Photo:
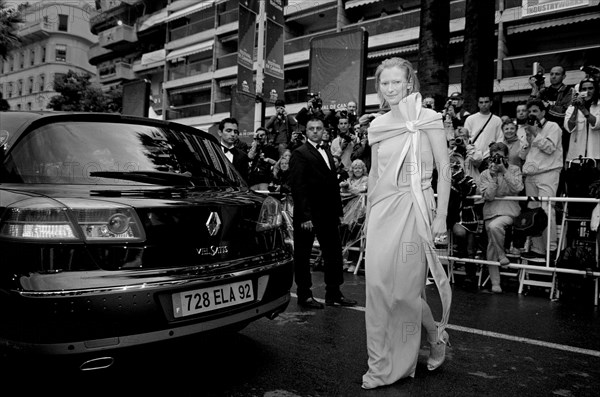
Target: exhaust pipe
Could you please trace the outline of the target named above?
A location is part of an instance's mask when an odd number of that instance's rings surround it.
[[[82,363],[79,368],[82,371],[90,371],[106,369],[112,366],[115,361],[113,357],[100,357],[88,360]]]
[[[273,320],[281,314],[284,310],[276,310],[266,315],[266,316],[269,320]]]

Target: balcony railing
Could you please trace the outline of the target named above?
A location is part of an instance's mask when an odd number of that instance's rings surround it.
[[[215,107],[214,112],[215,114],[220,113],[225,113],[230,112],[231,108],[231,99],[225,99],[227,100],[215,101]]]
[[[166,114],[166,119],[169,120],[210,115],[210,103],[204,103],[202,104],[198,104],[175,108],[167,109]]]
[[[206,73],[212,70],[212,59],[209,59],[180,66],[169,69],[169,80],[174,80],[192,76],[197,75],[202,73]]]
[[[22,28],[19,31],[19,35],[23,41],[38,41],[48,37],[51,32],[57,31],[57,24],[55,23],[39,21],[35,21],[24,24]]]
[[[99,69],[99,81],[102,83],[106,83],[116,81],[129,80],[133,80],[135,77],[135,75],[130,64],[119,62],[115,63],[115,64],[105,68]]]
[[[172,29],[170,35],[170,40],[173,41],[187,37],[191,35],[214,29],[214,18],[209,18],[207,19],[201,20],[178,28]]]
[[[236,66],[237,64],[237,53],[232,53],[234,54],[228,54],[217,58],[217,69],[223,69],[229,67]]]
[[[239,17],[238,16],[238,9],[234,9],[218,14],[218,26],[221,26],[238,21]]]
[[[127,25],[119,25],[104,31],[100,32],[98,36],[98,41],[101,46],[107,48],[111,48],[120,44],[127,43],[133,43],[137,42],[137,37],[136,32],[134,27]]]

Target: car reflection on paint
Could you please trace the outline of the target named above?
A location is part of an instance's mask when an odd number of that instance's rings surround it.
[[[222,153],[214,136],[194,128],[169,122],[107,114],[82,114],[31,112],[2,112],[0,118],[0,248],[2,259],[0,270],[0,347],[12,353],[51,356],[93,357],[85,369],[110,365],[110,351],[221,329],[240,329],[250,322],[265,317],[273,318],[288,306],[293,275],[291,249],[282,220],[281,204],[277,199],[251,191]],[[94,362],[94,355],[109,358]]]

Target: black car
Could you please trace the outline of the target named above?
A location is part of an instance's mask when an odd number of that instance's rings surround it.
[[[86,355],[88,369],[107,364],[106,359],[95,363],[93,356],[110,357],[109,351],[222,329],[240,329],[252,321],[265,317],[273,318],[288,307],[293,276],[292,248],[282,220],[282,203],[273,197],[251,191],[223,154],[215,137],[192,127],[164,121],[109,114],[32,112],[0,112],[0,348],[9,352],[40,354],[44,357]]]

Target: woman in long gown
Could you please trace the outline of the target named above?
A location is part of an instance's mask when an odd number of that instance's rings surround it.
[[[425,328],[431,348],[427,364],[430,370],[437,369],[444,360],[449,337],[445,329],[448,320],[451,297],[449,281],[434,249],[434,239],[447,233],[446,220],[451,178],[446,139],[440,113],[422,107],[418,81],[411,63],[399,57],[384,60],[376,71],[375,80],[378,94],[383,105],[390,104],[390,111],[374,119],[368,131],[368,138],[372,148],[372,162],[369,178],[367,212],[366,247],[366,325],[369,369],[363,377],[362,388],[369,389],[391,384],[402,378],[414,377],[421,340],[421,326]],[[441,298],[443,311],[441,320],[437,325],[425,297],[425,285],[428,269],[434,278]],[[433,168],[438,170],[437,206],[431,184]]]

